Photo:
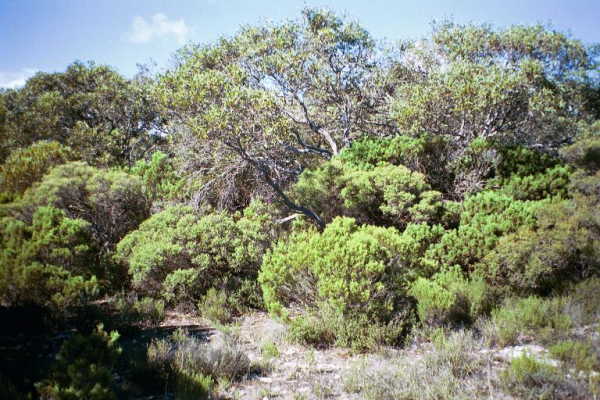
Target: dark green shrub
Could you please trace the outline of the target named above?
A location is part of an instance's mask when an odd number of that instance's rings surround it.
[[[0,298],[3,304],[13,306],[33,304],[50,308],[59,314],[81,305],[98,294],[100,286],[96,277],[106,275],[95,262],[95,249],[93,245],[90,223],[79,219],[67,218],[64,211],[51,207],[40,207],[34,213],[30,224],[10,217],[3,218],[0,222]]]
[[[570,164],[580,168],[586,169],[588,172],[593,173],[597,172],[600,168],[600,122],[597,121],[589,126],[584,126],[580,133],[580,135],[574,143],[561,149],[560,154],[563,159]]]
[[[285,241],[281,241],[265,256],[259,278],[263,291],[265,303],[270,313],[288,315],[291,306],[299,306],[306,312],[329,316],[324,322],[338,319],[348,324],[365,323],[373,327],[391,324],[402,326],[409,318],[409,307],[403,283],[408,270],[397,266],[396,257],[401,237],[395,229],[356,224],[355,220],[348,218],[337,218],[320,233],[310,230],[295,233]],[[339,341],[343,338],[339,330],[332,330]],[[359,339],[355,334],[354,339],[348,338],[349,342]]]
[[[523,177],[535,175],[543,173],[548,169],[552,168],[559,164],[560,160],[545,153],[521,146],[501,146],[497,149],[499,157],[499,161],[496,166],[494,172],[496,177],[502,180],[516,176]]]
[[[567,166],[558,165],[543,172],[534,175],[520,176],[515,174],[503,181],[500,191],[512,197],[517,200],[540,200],[556,196],[565,199],[568,195],[568,189],[573,169]]]
[[[135,290],[155,298],[161,297],[171,304],[193,305],[212,287],[233,293],[239,290],[247,290],[250,286],[243,282],[256,280],[263,253],[268,245],[267,221],[265,215],[257,214],[255,208],[248,208],[243,214],[229,215],[222,213],[201,216],[190,207],[174,206],[154,215],[140,225],[139,229],[126,236],[118,245],[116,251],[116,259],[127,266]],[[248,297],[248,303],[239,306],[247,305],[252,306],[253,295]]]
[[[63,344],[57,356],[49,378],[35,385],[42,399],[58,399],[73,400],[78,399],[103,400],[116,399],[115,386],[112,375],[114,367],[122,351],[117,344],[120,335],[115,331],[108,333],[104,331],[100,324],[94,332],[88,336],[77,334]]]

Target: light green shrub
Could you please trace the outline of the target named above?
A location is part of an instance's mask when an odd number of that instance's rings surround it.
[[[116,251],[116,260],[125,264],[128,268],[134,289],[152,297],[161,297],[171,304],[184,304],[193,305],[212,287],[232,293],[251,287],[243,281],[255,281],[263,253],[268,245],[268,227],[265,217],[256,213],[251,209],[247,209],[244,214],[228,215],[223,213],[200,215],[191,208],[183,206],[172,206],[153,216],[140,225],[139,229],[126,236],[118,245]],[[246,306],[257,306],[251,302],[257,297],[248,295],[243,304],[235,305],[239,308]]]
[[[314,210],[327,222],[338,216],[350,216],[362,223],[393,225],[403,228],[410,222],[441,222],[446,212],[441,193],[432,189],[423,174],[411,170],[404,166],[384,163],[366,168],[361,168],[335,159],[323,164],[318,169],[305,171],[292,189],[293,195],[299,202]]]
[[[395,229],[358,225],[355,220],[348,218],[337,218],[320,233],[310,230],[295,233],[285,241],[281,241],[265,256],[259,277],[262,286],[265,304],[271,313],[287,315],[291,306],[300,306],[307,312],[317,310],[330,316],[325,320],[334,321],[332,314],[344,321],[351,321],[383,326],[399,318],[403,320],[409,318],[405,312],[408,305],[403,282],[407,270],[399,267],[395,262],[400,236]],[[341,338],[339,331],[333,331],[337,339]]]
[[[487,333],[490,339],[502,346],[518,343],[521,337],[535,337],[543,341],[555,340],[568,334],[572,324],[570,317],[564,313],[565,300],[561,298],[544,299],[534,296],[518,299],[507,299],[501,307],[491,311],[491,331]]]
[[[6,217],[0,220],[0,298],[2,303],[9,306],[34,304],[50,308],[58,315],[67,313],[76,307],[84,304],[98,294],[101,285],[96,276],[101,277],[107,275],[96,262],[90,224],[80,219],[69,219],[63,211],[52,207],[40,207],[34,212],[30,225],[14,218]]]
[[[155,151],[150,160],[139,160],[131,170],[132,174],[139,176],[143,184],[146,196],[152,201],[163,201],[180,196],[178,192],[181,190],[184,182],[179,176],[174,165],[173,159],[169,158],[168,155],[160,151]]]
[[[410,287],[409,294],[416,298],[418,314],[422,323],[436,325],[457,322],[468,322],[487,310],[489,301],[487,287],[482,279],[474,277],[470,279],[465,278],[459,267],[455,266],[436,273],[431,279],[419,278]]]
[[[537,212],[549,204],[550,200],[536,201],[517,201],[499,192],[486,191],[470,197],[463,202],[459,228],[447,231],[438,242],[429,247],[424,257],[429,263],[437,267],[459,265],[466,271],[472,271],[475,265],[494,249],[502,236],[512,233],[524,226],[535,226],[537,219]]]
[[[549,348],[550,354],[555,358],[566,363],[569,366],[581,371],[589,372],[590,371],[598,370],[600,366],[600,361],[597,354],[591,344],[577,341],[568,340],[557,343]]]

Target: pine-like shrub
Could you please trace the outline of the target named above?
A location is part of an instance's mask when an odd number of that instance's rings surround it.
[[[315,313],[328,316],[322,323],[345,321],[345,325],[356,323],[372,325],[374,329],[392,323],[401,327],[390,341],[397,340],[410,313],[404,283],[408,269],[399,267],[396,259],[401,235],[394,229],[359,224],[352,218],[337,218],[321,233],[311,230],[296,232],[285,241],[281,241],[265,256],[259,278],[263,291],[265,304],[270,312],[285,316],[291,315],[294,308],[300,307],[303,313]],[[347,345],[352,345],[352,339],[344,337]],[[339,330],[333,330],[335,335],[339,335]],[[343,336],[335,336],[338,341]]]
[[[157,298],[161,297],[170,304],[194,304],[211,288],[222,289],[232,293],[249,287],[243,282],[256,280],[262,256],[268,244],[267,223],[264,216],[256,213],[256,208],[250,207],[243,214],[229,215],[224,213],[200,215],[190,207],[182,206],[172,206],[153,216],[141,224],[138,230],[132,232],[119,243],[116,250],[116,260],[126,265],[132,280],[133,288],[140,293]],[[259,306],[250,302],[258,296],[254,295],[245,299],[247,306]]]
[[[40,207],[35,211],[29,224],[11,217],[5,217],[0,222],[0,299],[3,304],[11,306],[28,305],[32,304],[50,308],[60,315],[73,307],[81,305],[97,294],[100,287],[97,277],[105,276],[106,272],[96,263],[95,252],[90,224],[80,219],[72,219],[67,217],[64,211],[51,207]]]
[[[22,195],[24,191],[34,183],[40,181],[45,174],[52,168],[59,165],[74,159],[74,154],[70,148],[54,141],[39,141],[28,147],[16,149],[12,152],[0,167],[0,192],[10,193],[14,196]]]
[[[115,384],[112,376],[114,367],[122,351],[117,344],[120,335],[115,331],[109,333],[105,332],[102,325],[98,325],[97,330],[88,336],[77,334],[63,344],[57,356],[49,378],[35,385],[41,398],[51,400],[109,400],[116,399]]]

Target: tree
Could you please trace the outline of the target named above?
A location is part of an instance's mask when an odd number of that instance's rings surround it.
[[[330,13],[306,9],[301,21],[260,28],[245,28],[233,39],[221,39],[216,45],[187,47],[178,52],[178,67],[160,76],[157,88],[157,94],[168,116],[182,125],[206,145],[202,154],[195,156],[202,160],[213,160],[208,167],[220,181],[228,181],[227,175],[243,173],[244,169],[227,169],[230,165],[246,166],[254,172],[247,175],[269,187],[287,207],[310,217],[321,225],[321,218],[312,211],[291,201],[284,191],[287,184],[295,179],[305,167],[337,154],[353,140],[368,131],[377,132],[386,127],[378,112],[385,104],[374,43],[366,31],[354,23],[347,23]]]
[[[61,73],[39,73],[29,79],[23,88],[0,93],[0,121],[2,125],[0,137],[1,161],[13,150],[19,147],[26,147],[39,140],[53,140],[72,147],[84,160],[97,165],[131,165],[155,140],[160,140],[160,136],[153,134],[153,129],[159,125],[160,119],[142,81],[129,81],[107,66],[97,66],[93,63],[85,64],[77,61]]]
[[[445,23],[437,26],[430,40],[414,43],[409,51],[405,64],[419,79],[405,80],[398,85],[393,109],[399,129],[416,136],[427,133],[442,137],[449,143],[450,169],[456,170],[456,178],[450,190],[456,196],[481,188],[498,158],[498,146],[519,145],[547,152],[553,151],[573,137],[579,121],[593,118],[592,106],[584,94],[593,84],[593,72],[597,66],[593,51],[567,36],[540,26],[517,26],[498,31],[486,26],[464,25]]]

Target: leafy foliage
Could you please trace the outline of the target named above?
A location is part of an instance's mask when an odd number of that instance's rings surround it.
[[[268,244],[268,234],[265,230],[266,224],[264,215],[257,213],[257,207],[247,209],[243,215],[229,216],[225,214],[209,214],[201,216],[188,206],[174,206],[154,215],[140,225],[139,229],[130,233],[117,245],[116,258],[127,265],[133,286],[137,290],[154,297],[162,297],[171,304],[180,303],[193,304],[211,288],[225,289],[232,293],[250,287],[243,281],[256,279],[263,252]],[[256,296],[248,292],[243,305],[258,306],[253,302]]]
[[[69,219],[62,210],[51,207],[40,207],[35,211],[30,225],[11,217],[4,217],[0,224],[0,295],[3,304],[13,306],[34,304],[50,308],[58,315],[68,312],[72,307],[83,305],[87,299],[95,297],[99,290],[99,283],[96,277],[102,273],[94,262],[95,253],[92,241],[90,224],[80,219]]]
[[[295,233],[286,241],[281,241],[265,257],[259,278],[263,291],[266,307],[273,313],[289,314],[288,307],[301,306],[309,310],[319,309],[332,314],[348,324],[355,322],[361,324],[385,325],[397,318],[403,319],[408,317],[410,307],[402,283],[402,276],[407,272],[397,267],[394,259],[400,236],[396,230],[357,224],[355,220],[348,218],[336,218],[320,234],[310,230]],[[340,334],[334,330],[334,335]]]
[[[120,335],[115,331],[109,333],[105,332],[102,325],[98,325],[97,329],[88,336],[77,334],[65,342],[57,356],[50,378],[35,385],[42,399],[57,399],[72,400],[81,399],[104,400],[116,399],[112,374],[112,370],[122,351],[117,344]]]
[[[71,218],[82,219],[90,223],[94,240],[101,249],[111,250],[126,233],[136,228],[138,224],[148,216],[149,206],[146,198],[142,190],[141,182],[136,177],[117,170],[103,170],[92,167],[83,162],[73,162],[56,167],[49,172],[40,183],[25,192],[22,198],[10,206],[11,213],[19,216],[20,219],[28,220],[37,207],[48,205],[61,209]]]
[[[130,165],[154,142],[161,138],[148,134],[152,127],[159,125],[158,116],[152,100],[140,81],[134,82],[125,79],[109,67],[76,62],[68,67],[66,71],[61,73],[39,73],[29,79],[23,88],[3,93],[4,123],[5,132],[0,141],[0,160],[4,160],[9,152],[19,147],[26,147],[40,140],[56,141],[70,147],[84,160],[93,165]]]
[[[15,196],[22,195],[26,189],[42,179],[42,178],[50,169],[73,159],[74,155],[70,148],[55,142],[40,141],[35,143],[28,147],[16,149],[12,152],[0,167],[0,191]]]

